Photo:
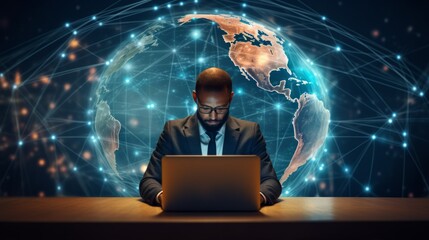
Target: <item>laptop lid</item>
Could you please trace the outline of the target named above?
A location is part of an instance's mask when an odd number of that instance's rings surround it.
[[[260,199],[259,195],[260,187],[260,158],[256,155],[224,155],[220,156],[212,155],[207,156],[199,155],[165,155],[162,159],[162,183],[163,195],[162,207],[164,211],[258,211],[260,208]]]

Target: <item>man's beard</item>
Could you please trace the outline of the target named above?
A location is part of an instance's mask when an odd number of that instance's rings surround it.
[[[207,131],[214,132],[218,131],[227,120],[229,115],[229,112],[226,113],[224,117],[219,123],[219,124],[215,126],[209,125],[202,119],[199,112],[197,110],[197,116],[204,129]]]

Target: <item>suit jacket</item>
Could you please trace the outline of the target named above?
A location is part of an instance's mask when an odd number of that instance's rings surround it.
[[[156,196],[161,190],[161,160],[164,155],[201,155],[200,135],[198,125],[198,119],[196,113],[181,119],[167,121],[160,136],[155,149],[152,154],[147,168],[139,185],[139,191],[142,198],[145,202],[153,205],[157,205]],[[259,124],[229,116],[226,122],[223,155],[247,155],[254,154],[259,156],[261,161],[261,180],[260,191],[266,196],[266,205],[272,205],[276,199],[280,196],[282,189],[272,165],[270,158],[266,150],[266,144],[263,136],[260,130]]]

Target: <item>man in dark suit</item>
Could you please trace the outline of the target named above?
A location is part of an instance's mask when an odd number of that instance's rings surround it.
[[[140,195],[144,201],[152,205],[160,205],[162,201],[161,159],[165,155],[245,155],[255,154],[261,158],[260,200],[262,205],[272,205],[280,195],[282,188],[279,182],[266,149],[266,144],[258,123],[239,119],[229,115],[229,109],[234,93],[232,89],[232,82],[228,73],[221,69],[212,67],[205,70],[199,74],[193,94],[193,98],[198,108],[195,114],[180,119],[168,121],[165,124],[149,163],[139,186]]]

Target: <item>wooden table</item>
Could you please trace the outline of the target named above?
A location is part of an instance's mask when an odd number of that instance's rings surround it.
[[[263,207],[259,212],[194,212],[171,213],[163,212],[161,208],[149,206],[138,198],[110,197],[97,197],[17,198],[0,198],[0,239],[74,239],[78,238],[83,239],[306,239],[310,238],[341,239],[390,239],[402,236],[412,237],[422,233],[425,238],[429,236],[429,198],[327,198],[323,197],[299,198],[282,198],[276,205]]]

